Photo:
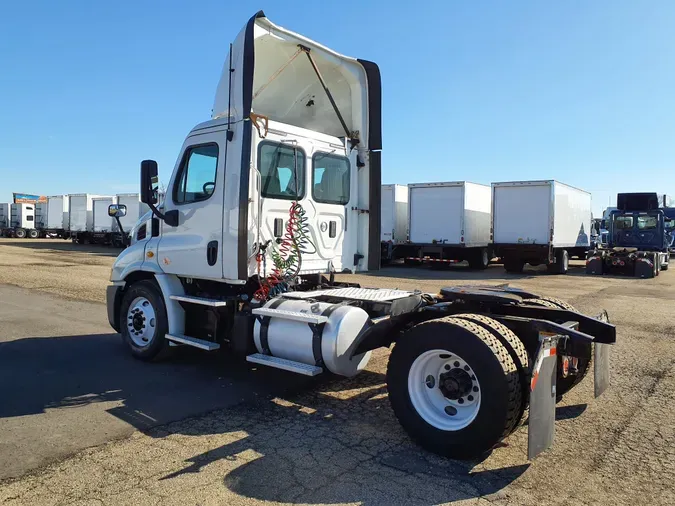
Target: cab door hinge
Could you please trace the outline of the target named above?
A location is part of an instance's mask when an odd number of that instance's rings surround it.
[[[369,210],[367,209],[361,209],[356,207],[352,207],[351,210],[354,211],[365,214],[368,214],[369,212]]]

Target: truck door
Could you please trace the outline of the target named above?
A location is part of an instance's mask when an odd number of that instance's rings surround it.
[[[304,214],[298,218],[303,220],[307,234],[301,241],[301,273],[326,272],[331,269],[342,271],[342,252],[346,223],[345,210],[350,198],[350,162],[346,157],[335,154],[335,149],[326,144],[299,136],[291,140],[284,138],[277,140],[273,134],[258,144],[257,155],[257,168],[260,174],[261,222],[261,242],[272,240],[269,250],[281,251],[286,246],[284,239],[291,206],[296,199],[301,204]],[[271,264],[266,271],[271,271]]]
[[[190,277],[222,279],[222,236],[224,176],[225,164],[224,147],[216,133],[189,136],[184,145],[169,185],[164,203],[164,211],[178,210],[179,214],[178,226],[174,227],[162,223],[162,232],[158,247],[158,263],[165,272]]]
[[[316,268],[328,269],[329,265],[337,272],[352,266],[353,260],[343,258],[343,249],[348,241],[347,209],[351,199],[351,162],[346,156],[325,149],[321,146],[317,146],[312,155],[311,174],[311,199],[307,204],[308,211],[312,212],[311,220],[316,237],[315,242],[317,253]],[[351,225],[356,227],[356,219]]]

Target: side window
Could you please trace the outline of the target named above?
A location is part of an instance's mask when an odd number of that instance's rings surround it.
[[[643,230],[656,229],[658,225],[658,217],[654,216],[638,216],[637,223],[638,229]]]
[[[31,222],[34,221],[34,216],[30,215],[28,215],[27,217],[26,215],[26,220]]]
[[[295,200],[304,197],[305,161],[305,154],[297,148],[288,145],[266,142],[260,144],[258,158],[258,168],[261,174],[262,184],[262,196],[268,198]]]
[[[633,229],[633,216],[619,216],[615,218],[615,225],[616,229],[621,230]]]
[[[312,179],[313,197],[316,202],[340,205],[346,205],[350,199],[350,165],[349,161],[346,157],[330,154],[318,153],[313,156],[313,175]]]
[[[147,234],[147,228],[146,224],[142,224],[139,228],[136,235],[136,240],[140,241],[141,240],[145,239]]]
[[[173,199],[176,204],[184,204],[206,200],[212,195],[215,189],[218,157],[218,144],[204,144],[206,145],[195,146],[187,149],[183,158],[183,163],[180,169],[180,174],[174,186],[173,193]]]

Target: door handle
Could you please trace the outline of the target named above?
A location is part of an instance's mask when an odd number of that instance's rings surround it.
[[[329,224],[329,237],[331,238],[335,238],[336,236],[337,225],[335,221],[330,221]]]
[[[217,260],[218,254],[218,241],[210,241],[207,246],[207,261],[209,266],[215,265]]]

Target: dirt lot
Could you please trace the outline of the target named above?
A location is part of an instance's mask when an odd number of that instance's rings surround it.
[[[299,389],[281,398],[262,398],[202,416],[171,423],[87,450],[21,478],[0,483],[0,504],[250,504],[275,503],[388,505],[399,504],[637,504],[675,504],[675,312],[675,273],[669,271],[652,280],[584,276],[579,264],[566,276],[551,276],[539,271],[527,271],[524,275],[505,277],[500,265],[478,274],[458,268],[446,272],[392,267],[370,275],[348,276],[364,285],[435,290],[441,286],[474,281],[480,283],[507,283],[568,300],[587,314],[606,308],[618,329],[618,343],[611,351],[612,386],[600,399],[592,400],[592,380],[590,376],[558,405],[555,446],[531,463],[525,457],[527,433],[521,428],[483,460],[471,462],[446,461],[420,450],[408,439],[389,409],[383,375],[388,355],[386,350],[375,353],[367,372],[352,380],[319,379],[308,389]],[[101,301],[115,252],[56,241],[0,241],[0,282],[79,299]]]

